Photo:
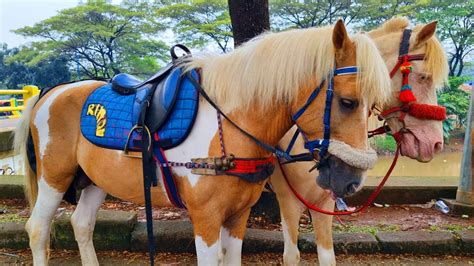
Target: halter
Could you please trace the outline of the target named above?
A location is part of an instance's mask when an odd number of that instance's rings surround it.
[[[302,133],[305,140],[305,148],[309,150],[309,153],[307,153],[291,156],[291,159],[286,161],[286,163],[300,161],[316,160],[316,166],[311,169],[319,168],[326,163],[327,155],[330,142],[330,127],[331,107],[333,96],[333,90],[334,76],[357,74],[357,66],[349,66],[347,67],[337,68],[330,77],[326,92],[326,98],[324,115],[323,119],[324,131],[323,139],[308,140],[307,135],[298,127],[286,151],[287,154],[290,154],[292,148],[299,134]],[[324,79],[319,86],[312,92],[307,101],[293,116],[292,119],[295,123],[304,113],[312,102],[316,99],[322,88],[325,81]],[[314,158],[315,151],[318,151],[318,158]]]
[[[442,121],[446,119],[446,110],[443,106],[424,104],[418,103],[416,98],[409,83],[409,75],[413,70],[413,65],[409,62],[424,60],[425,58],[425,54],[408,55],[409,45],[409,41],[412,31],[409,29],[405,29],[403,33],[399,51],[398,61],[390,73],[390,77],[393,78],[399,69],[402,74],[402,86],[400,91],[399,98],[402,105],[382,111],[379,115],[379,120],[387,120],[396,117],[392,114],[399,112],[398,119],[404,126],[397,132],[393,133],[393,136],[397,142],[401,141],[402,134],[409,131],[405,125],[404,119],[409,115],[424,120],[433,120]],[[369,132],[369,137],[390,132],[390,128],[385,125]]]

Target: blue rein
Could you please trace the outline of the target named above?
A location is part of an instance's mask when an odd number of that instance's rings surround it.
[[[326,157],[328,150],[330,142],[330,128],[331,106],[332,101],[333,97],[333,90],[334,76],[341,75],[346,75],[355,74],[358,72],[357,67],[353,66],[337,68],[334,73],[330,78],[326,92],[326,98],[323,123],[324,125],[324,134],[322,139],[308,140],[306,136],[299,127],[289,144],[288,148],[286,150],[286,154],[290,154],[298,135],[302,133],[305,140],[305,148],[309,150],[311,154],[314,154],[315,150],[319,150],[319,157],[320,161]],[[316,98],[320,92],[325,81],[324,79],[319,86],[313,91],[304,105],[293,115],[292,120],[296,123],[297,119],[300,118],[310,105]]]

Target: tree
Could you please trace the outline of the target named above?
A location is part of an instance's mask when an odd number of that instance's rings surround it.
[[[349,24],[357,15],[362,8],[362,6],[351,0],[313,0],[297,1],[275,0],[270,0],[270,12],[272,15],[272,24],[279,30],[290,28],[303,28],[316,27],[335,23],[338,18],[343,19],[346,24]]]
[[[265,31],[271,30],[270,28],[268,0],[229,0],[228,2],[233,31],[234,43],[235,47],[260,34]]]
[[[437,33],[441,40],[451,46],[452,50],[448,52],[449,56],[449,76],[461,76],[465,65],[466,58],[474,49],[474,39],[473,35],[474,25],[473,19],[474,11],[474,1],[438,0],[432,0],[427,3],[423,12],[417,12],[417,19],[422,22],[428,22],[434,20],[438,21]]]
[[[82,72],[91,77],[104,77],[108,78],[123,71],[133,72],[137,74],[154,72],[158,67],[158,63],[155,58],[167,61],[168,59],[164,43],[153,39],[151,35],[157,32],[161,27],[147,12],[147,3],[131,4],[124,2],[122,7],[109,4],[104,0],[90,0],[84,5],[59,11],[57,15],[42,21],[32,26],[25,27],[14,31],[26,37],[37,37],[44,40],[38,44],[45,46],[43,52],[37,55],[44,57],[45,52],[47,57],[61,55],[80,66]]]
[[[357,27],[369,31],[378,27],[391,18],[397,16],[404,16],[409,18],[413,20],[418,12],[422,9],[426,2],[425,0],[387,0],[383,1],[375,0],[357,0],[358,5],[362,7],[358,13],[356,20]]]
[[[26,58],[28,62],[28,56],[33,57],[34,54],[28,46],[21,49],[16,48],[12,49],[8,49],[6,45],[0,45],[0,85],[5,87],[14,89],[22,86],[31,84],[43,88],[53,86],[59,83],[69,81],[71,77],[67,61],[65,57],[58,57],[46,58],[32,64],[26,64],[22,58]]]
[[[229,51],[229,43],[232,39],[232,28],[227,3],[225,0],[194,0],[183,3],[173,3],[159,7],[157,11],[157,15],[171,25],[171,28],[180,41],[195,47],[202,47],[210,43],[216,44],[223,53]]]

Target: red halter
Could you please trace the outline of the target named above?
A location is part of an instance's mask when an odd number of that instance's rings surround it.
[[[401,135],[407,131],[404,122],[404,120],[407,114],[422,120],[433,120],[442,121],[446,119],[446,109],[444,106],[424,104],[418,103],[416,98],[409,83],[409,74],[413,71],[413,67],[410,61],[421,60],[425,60],[425,54],[408,55],[409,41],[411,30],[405,29],[403,35],[400,47],[400,55],[396,64],[390,73],[392,79],[399,69],[402,74],[402,86],[400,92],[399,99],[402,104],[399,106],[382,111],[379,115],[379,120],[386,120],[390,118],[389,115],[394,113],[399,112],[398,120],[403,123],[403,127],[398,132],[394,132],[393,136],[397,142],[401,142]],[[384,126],[368,132],[370,137],[379,134],[387,133],[390,129]]]

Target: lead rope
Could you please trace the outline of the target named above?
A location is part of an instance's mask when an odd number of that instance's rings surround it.
[[[222,158],[223,157],[227,156],[226,155],[224,143],[223,134],[222,121],[220,112],[217,110],[216,109],[218,124],[219,134],[219,138],[221,149]]]
[[[397,143],[397,147],[395,155],[391,165],[385,176],[375,190],[371,195],[366,203],[360,207],[353,211],[339,211],[337,212],[324,210],[314,205],[308,201],[303,198],[294,188],[290,183],[286,174],[279,160],[278,161],[281,170],[287,184],[294,194],[307,208],[312,210],[318,212],[329,215],[350,215],[364,210],[368,207],[373,203],[391,174],[397,162],[400,151],[400,145],[401,144]]]

